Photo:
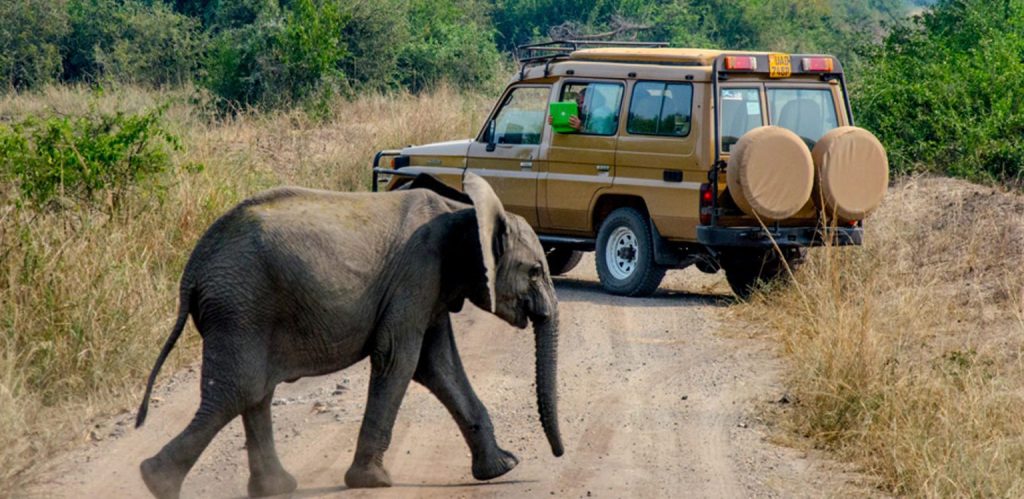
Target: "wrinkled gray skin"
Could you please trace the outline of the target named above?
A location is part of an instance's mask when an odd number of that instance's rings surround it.
[[[541,246],[533,230],[518,216],[506,214],[491,188],[481,178],[468,173],[463,184],[473,203],[469,205],[424,188],[378,194],[338,193],[290,188],[271,190],[245,201],[216,221],[196,246],[182,276],[179,319],[155,365],[137,420],[138,427],[145,419],[153,381],[190,315],[203,338],[200,408],[186,429],[140,466],[142,477],[155,497],[177,497],[184,478],[216,433],[239,414],[243,419],[250,470],[248,490],[251,497],[293,492],[297,481],[284,470],[275,452],[271,423],[271,403],[277,383],[339,371],[369,356],[372,368],[366,409],[353,462],[344,479],[349,487],[388,487],[392,480],[382,464],[399,406],[411,379],[433,391],[454,417],[471,451],[473,476],[481,481],[500,476],[517,466],[517,458],[497,445],[488,412],[471,388],[455,345],[449,314],[460,310],[466,299],[521,329],[533,322],[537,349],[537,396],[543,427],[555,456],[563,454],[556,413],[557,300]]]

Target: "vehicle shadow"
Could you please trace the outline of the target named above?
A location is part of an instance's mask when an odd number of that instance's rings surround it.
[[[538,480],[497,480],[495,481],[451,483],[439,483],[435,484],[427,483],[414,484],[398,483],[393,484],[391,488],[422,488],[431,489],[464,488],[472,487],[476,488],[518,484],[538,483]],[[288,496],[294,499],[323,497],[342,493],[351,489],[344,485],[337,486],[306,488],[299,488]],[[245,499],[244,496],[236,499]]]
[[[738,302],[733,295],[711,294],[705,294],[668,289],[660,289],[650,296],[639,298],[612,295],[603,290],[599,282],[571,277],[561,276],[552,277],[555,286],[556,292],[560,301],[571,302],[584,302],[620,306],[659,307],[690,307],[703,306],[726,307]]]

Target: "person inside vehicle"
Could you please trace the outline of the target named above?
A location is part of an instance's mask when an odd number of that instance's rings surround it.
[[[568,123],[575,131],[588,134],[607,135],[614,134],[617,123],[617,112],[613,103],[602,92],[600,88],[583,85],[574,97],[578,107],[578,116],[571,116]],[[547,123],[552,124],[552,119],[549,115]],[[570,87],[566,93],[570,93],[573,87]]]
[[[583,87],[575,96],[575,100],[577,104],[578,116],[569,116],[569,125],[577,132],[581,131],[584,126],[585,118],[588,114],[585,105],[585,94],[587,87]],[[547,121],[550,126],[553,122],[553,118],[549,114]]]

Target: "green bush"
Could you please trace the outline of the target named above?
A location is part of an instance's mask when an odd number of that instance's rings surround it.
[[[175,13],[161,2],[145,3],[140,0],[70,0],[68,7],[71,29],[63,44],[64,60],[64,79],[71,81],[95,81],[101,78],[150,86],[179,85],[193,81],[197,73],[206,38],[195,19]]]
[[[356,0],[346,3],[343,9],[349,20],[343,30],[343,39],[347,42],[348,54],[341,62],[341,67],[351,85],[374,90],[394,88],[400,84],[399,58],[403,49],[413,37],[407,14],[407,0]]]
[[[51,117],[44,119],[30,118],[17,124],[0,126],[0,180],[15,184],[23,200],[41,209],[69,201],[105,204],[109,211],[117,210],[127,191],[148,177],[165,171],[170,163],[167,148],[179,148],[179,140],[161,126],[162,108],[138,114],[96,114],[78,117]]]
[[[1024,185],[1024,110],[1019,92],[1024,86],[1024,0],[985,1],[981,0],[944,0],[926,12],[910,26],[897,29],[886,38],[884,45],[869,55],[870,71],[865,71],[853,94],[859,124],[875,132],[888,149],[892,168],[899,172],[933,170],[974,179],[993,179]]]
[[[344,74],[340,68],[348,52],[341,35],[349,19],[338,2],[331,0],[295,0],[291,8],[282,13],[272,10],[263,12],[255,23],[221,31],[212,43],[207,60],[204,85],[218,97],[226,107],[256,105],[267,107],[277,107],[296,103],[324,92],[333,92],[344,85]]]
[[[61,71],[61,57],[59,43],[69,30],[65,0],[5,0],[0,2],[0,91],[29,88],[54,81]]]
[[[412,0],[408,2],[408,18],[412,39],[399,50],[398,76],[404,86],[414,91],[420,91],[442,81],[448,81],[464,88],[477,88],[491,81],[501,58],[496,48],[494,37],[496,32],[490,27],[487,5],[475,0],[450,0],[446,1]]]

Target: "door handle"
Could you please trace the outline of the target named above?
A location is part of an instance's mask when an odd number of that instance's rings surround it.
[[[610,171],[610,166],[608,165],[596,165],[596,170],[599,172],[606,173]]]
[[[532,170],[533,165],[532,161],[521,161],[520,164],[521,170]]]

